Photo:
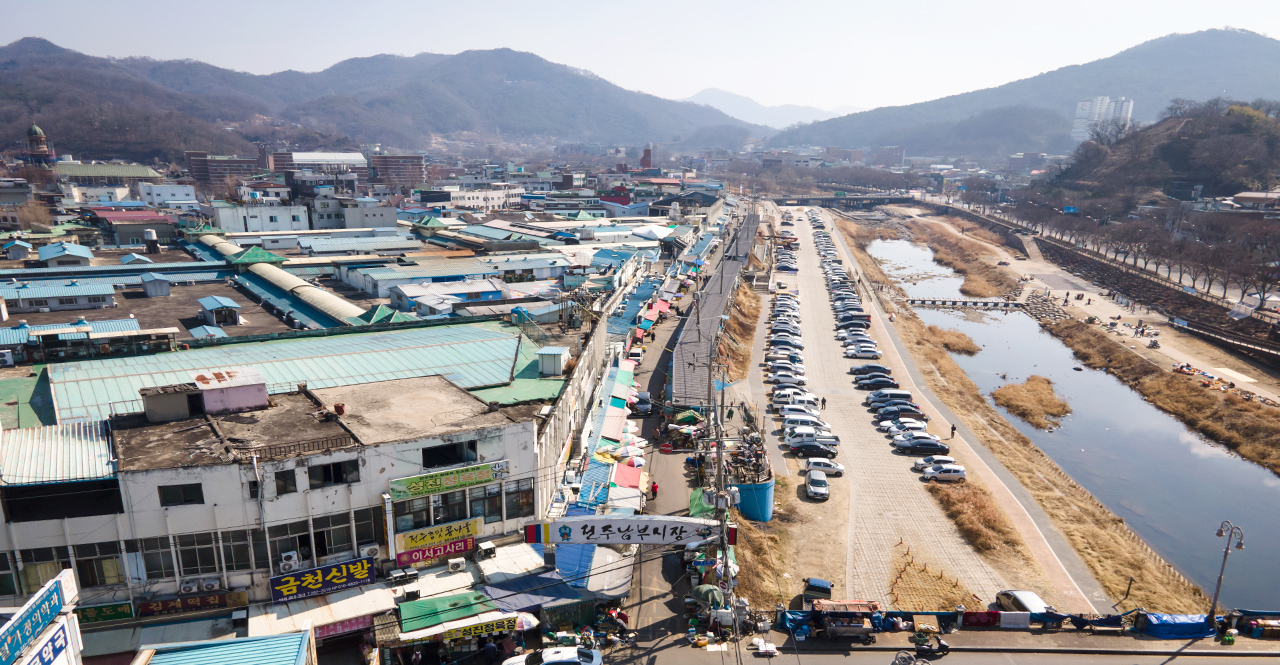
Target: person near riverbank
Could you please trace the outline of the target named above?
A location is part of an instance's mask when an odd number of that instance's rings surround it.
[[[957,430],[957,426],[953,424],[950,428],[950,438],[954,439]]]
[[[822,397],[820,405],[821,404],[820,409],[825,410],[827,403],[826,397]]]

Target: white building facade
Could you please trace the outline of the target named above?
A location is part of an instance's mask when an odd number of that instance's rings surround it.
[[[1127,128],[1131,122],[1133,107],[1133,100],[1122,97],[1113,100],[1106,96],[1101,96],[1090,99],[1082,100],[1077,103],[1071,134],[1072,141],[1079,143],[1089,139],[1091,132],[1091,127],[1097,123],[1108,123],[1117,122],[1122,127]]]
[[[307,207],[303,206],[289,205],[238,205],[223,201],[215,201],[207,206],[202,206],[201,210],[212,217],[213,225],[230,233],[246,233],[281,231],[304,231],[310,229]]]
[[[151,206],[161,208],[170,206],[170,202],[191,202],[197,200],[194,186],[169,184],[156,184],[143,182],[138,185],[139,193],[139,199]]]

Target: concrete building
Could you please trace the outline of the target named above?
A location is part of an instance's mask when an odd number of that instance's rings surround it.
[[[427,181],[427,175],[425,159],[424,155],[401,155],[375,154],[368,157],[368,164],[370,171],[370,178],[372,182],[399,187],[413,187]]]
[[[344,228],[385,228],[398,226],[395,207],[383,205],[375,198],[359,198],[353,200],[353,205],[344,205],[342,209]]]
[[[121,202],[130,200],[130,190],[129,186],[117,185],[83,186],[79,185],[64,185],[62,189],[64,196],[77,203],[110,202]]]
[[[137,246],[145,244],[147,230],[154,231],[160,244],[168,244],[175,241],[175,223],[172,217],[149,210],[94,210],[92,214],[94,221],[105,228],[113,242],[119,246]]]
[[[143,183],[138,186],[140,200],[153,207],[162,208],[170,207],[172,202],[191,202],[196,200],[195,187],[188,185]]]
[[[471,279],[451,282],[397,285],[390,289],[391,307],[401,311],[414,311],[420,315],[429,316],[453,312],[453,304],[463,304],[496,300],[500,300],[506,297],[507,289],[506,282],[495,278]]]
[[[277,172],[300,171],[308,171],[320,173],[349,174],[355,176],[357,188],[362,188],[369,183],[369,164],[364,155],[358,152],[351,153],[341,152],[276,152],[267,157],[270,170]]]
[[[1121,127],[1127,128],[1131,122],[1134,101],[1121,97],[1114,100],[1106,96],[1101,96],[1090,99],[1082,100],[1077,103],[1071,133],[1071,139],[1077,143],[1082,142],[1089,139],[1092,127],[1097,124],[1119,123]]]
[[[24,178],[0,178],[0,205],[22,204],[32,199],[33,191],[31,185]]]
[[[0,287],[0,297],[4,299],[5,309],[11,313],[110,308],[116,305],[114,287],[108,284],[69,285],[65,286],[32,286],[24,283],[15,287],[11,286]]]
[[[307,207],[299,205],[286,205],[258,204],[238,205],[224,200],[213,200],[207,205],[201,207],[201,211],[210,217],[214,226],[230,233],[249,233],[283,231],[305,231],[310,229]]]
[[[122,185],[128,187],[144,182],[158,183],[163,180],[162,176],[148,166],[129,164],[90,164],[63,162],[54,163],[54,173],[59,181],[89,186]]]
[[[62,242],[57,242],[40,247],[38,251],[39,260],[49,267],[76,266],[89,266],[94,257],[91,250],[87,247],[77,244]]]
[[[518,208],[525,190],[517,186],[504,186],[496,185],[491,189],[476,189],[450,192],[451,204],[454,208],[469,210],[487,211]]]
[[[188,165],[189,173],[197,183],[205,187],[224,184],[230,181],[250,177],[265,170],[259,164],[257,158],[244,158],[233,156],[211,156],[205,151],[186,151],[185,155]]]

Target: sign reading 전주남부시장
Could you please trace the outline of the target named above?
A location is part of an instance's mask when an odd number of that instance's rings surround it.
[[[132,618],[133,614],[132,603],[122,602],[91,606],[77,606],[74,611],[80,624],[88,624],[114,620]]]
[[[509,460],[500,460],[482,464],[391,480],[389,484],[389,493],[393,500],[399,501],[439,493],[452,491],[503,480],[509,476]]]
[[[720,536],[721,528],[718,521],[697,518],[650,515],[599,515],[591,516],[565,517],[550,523],[527,525],[525,529],[526,543],[577,544],[644,544],[681,545]],[[730,525],[730,544],[734,544],[735,529]]]
[[[272,602],[278,603],[329,594],[341,590],[369,584],[374,581],[373,565],[376,559],[368,557],[278,576],[270,579]]]
[[[0,665],[10,665],[16,661],[19,653],[35,639],[58,614],[63,605],[60,583],[56,579],[46,584],[40,592],[20,609],[17,615],[6,624],[0,634]]]

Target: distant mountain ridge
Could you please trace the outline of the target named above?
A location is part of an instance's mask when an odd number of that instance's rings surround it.
[[[535,55],[506,49],[467,51],[456,55],[422,54],[410,57],[387,55],[348,59],[313,74],[293,71],[257,76],[190,60],[112,59],[88,56],[34,37],[0,47],[0,135],[18,140],[34,116],[60,148],[96,158],[173,159],[188,149],[251,153],[250,138],[271,119],[301,125],[308,141],[333,144],[378,143],[409,149],[423,147],[429,134],[464,134],[475,138],[536,139],[629,144],[646,142],[683,143],[692,147],[740,148],[749,137],[766,138],[773,130],[736,119],[710,107],[626,90],[588,72],[549,62]]]
[[[751,123],[781,129],[800,123],[806,123],[833,118],[842,114],[837,112],[810,106],[787,104],[788,105],[766,106],[749,97],[714,88],[707,88],[683,100],[713,107],[735,118]],[[849,113],[862,110],[843,107]]]
[[[974,119],[981,113],[999,110],[1008,119],[1018,118],[1019,124],[1040,126],[1034,135],[1040,137],[1017,146],[1015,151],[1030,150],[1056,152],[1071,144],[1065,136],[1077,101],[1102,95],[1134,99],[1134,119],[1151,121],[1174,97],[1203,100],[1218,96],[1249,100],[1259,97],[1280,98],[1280,42],[1256,33],[1239,30],[1208,30],[1189,34],[1173,34],[1137,45],[1113,56],[1080,65],[1069,66],[988,89],[974,91],[911,105],[879,108],[798,127],[780,133],[768,142],[772,146],[826,145],[853,148],[903,144],[909,154],[932,155],[958,150],[966,146],[970,155],[993,155],[1009,149],[1009,139],[998,126],[962,138],[946,131],[946,127]],[[1021,116],[1012,109],[1021,109],[1038,117]],[[1062,132],[1050,131],[1047,123],[1055,123]]]

